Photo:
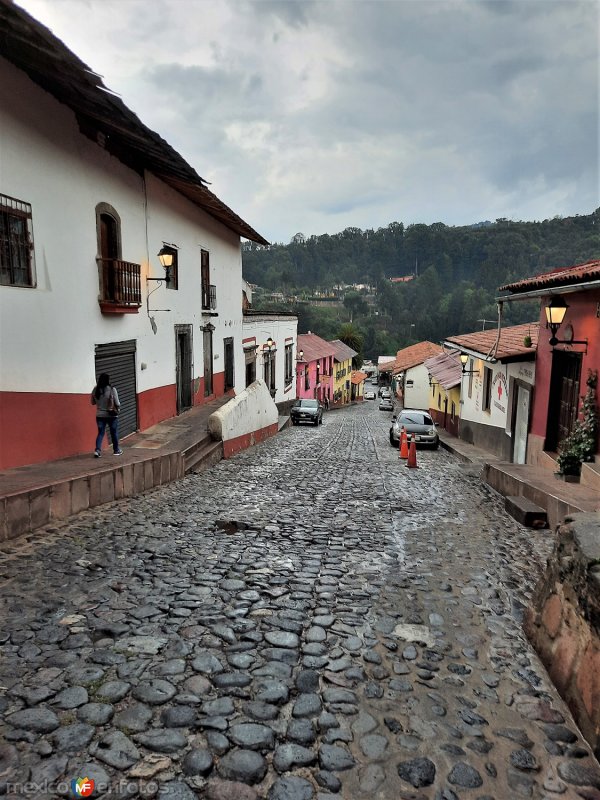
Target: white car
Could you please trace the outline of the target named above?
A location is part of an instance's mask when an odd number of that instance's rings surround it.
[[[364,392],[364,399],[369,400],[373,400],[377,397],[376,396],[375,392],[371,390],[368,390]]]

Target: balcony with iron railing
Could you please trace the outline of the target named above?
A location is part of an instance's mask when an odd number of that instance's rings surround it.
[[[202,311],[215,311],[217,306],[216,297],[216,285],[206,284],[202,284]]]
[[[117,259],[108,259],[100,258],[98,260],[100,275],[100,292],[99,303],[103,313],[137,313],[141,303],[141,265]]]

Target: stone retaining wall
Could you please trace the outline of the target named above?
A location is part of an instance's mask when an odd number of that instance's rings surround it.
[[[600,513],[579,513],[567,518],[563,525],[558,526],[553,554],[548,561],[545,573],[537,587],[530,607],[525,618],[525,631],[546,667],[551,678],[570,708],[583,734],[594,750],[597,758],[600,754]]]

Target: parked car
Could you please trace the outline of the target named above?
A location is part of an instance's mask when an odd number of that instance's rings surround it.
[[[293,425],[297,425],[302,422],[309,422],[315,425],[322,424],[323,418],[323,409],[320,403],[315,399],[297,399],[290,412],[291,420]]]
[[[394,406],[393,402],[391,398],[381,398],[379,405],[379,410],[388,411],[394,411]]]
[[[383,387],[379,389],[379,397],[382,398],[390,398],[392,397],[392,393],[390,388],[386,387]]]
[[[364,394],[364,399],[373,400],[377,397],[374,391],[370,390],[366,390]]]
[[[395,447],[399,446],[400,433],[403,426],[406,429],[409,439],[414,435],[416,445],[427,445],[437,450],[439,444],[439,438],[434,421],[428,413],[421,410],[403,409],[393,421],[390,431],[390,444]]]

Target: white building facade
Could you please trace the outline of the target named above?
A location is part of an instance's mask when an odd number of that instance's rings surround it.
[[[16,6],[2,6],[3,28],[8,36],[21,23],[45,39],[49,53],[43,80],[16,57],[0,58],[0,151],[2,155],[0,186],[0,468],[10,468],[92,451],[96,430],[90,393],[100,372],[108,372],[122,400],[121,435],[146,428],[191,407],[245,387],[241,291],[241,236],[267,243],[208,190],[199,176],[162,140],[146,128],[118,100],[100,88],[98,78],[91,79],[79,61],[48,31]],[[71,97],[60,81],[61,68],[82,90]],[[159,250],[174,259],[167,273],[158,260]],[[97,114],[89,112],[91,100],[98,103]]]
[[[245,373],[243,386],[249,386],[256,379],[263,379],[279,409],[283,410],[292,405],[296,397],[297,326],[298,320],[295,314],[280,312],[261,312],[249,310],[244,313],[242,342],[244,353],[244,363]]]
[[[504,460],[516,463],[526,463],[526,451],[536,367],[535,359],[539,327],[536,322],[502,329],[499,337],[494,330],[452,337],[447,342],[448,346],[456,348],[467,357],[461,380],[459,437],[495,454]]]

